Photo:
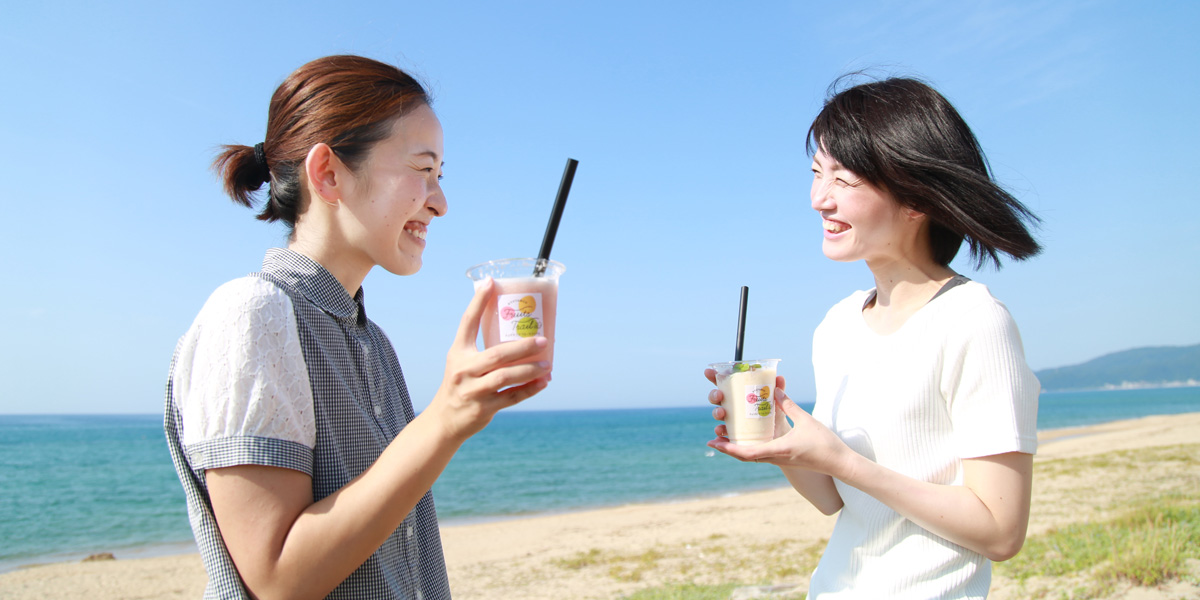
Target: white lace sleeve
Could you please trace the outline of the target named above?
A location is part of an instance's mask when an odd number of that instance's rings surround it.
[[[288,440],[313,449],[315,442],[315,425],[312,393],[290,297],[270,283],[255,277],[246,277],[224,284],[212,294],[179,344],[173,387],[175,400],[182,417],[184,446],[229,437],[261,437]]]

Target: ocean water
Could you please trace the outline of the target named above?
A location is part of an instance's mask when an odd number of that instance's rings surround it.
[[[466,443],[433,488],[440,518],[448,524],[643,502],[662,502],[743,492],[787,485],[777,469],[768,465],[743,464],[706,448],[714,423],[707,405],[697,407],[605,411],[501,412],[486,430]],[[169,458],[159,415],[83,416],[0,416],[0,572],[35,563],[77,559],[95,552],[111,552],[121,557],[194,550],[183,494]],[[1200,388],[1159,389],[1042,394],[1039,411],[1039,429],[1051,429],[1159,414],[1200,412]]]

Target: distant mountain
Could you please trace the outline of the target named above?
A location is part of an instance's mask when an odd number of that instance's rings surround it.
[[[1131,387],[1155,387],[1173,385],[1196,385],[1200,382],[1200,344],[1190,346],[1145,347],[1108,354],[1078,365],[1041,370],[1036,373],[1044,391],[1055,391]]]

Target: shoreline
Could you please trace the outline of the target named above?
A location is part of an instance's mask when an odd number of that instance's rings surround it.
[[[1180,380],[1157,382],[1148,382],[1142,381],[1132,382],[1126,381],[1119,384],[1105,384],[1099,387],[1041,390],[1043,394],[1049,393],[1054,394],[1084,392],[1099,392],[1114,391],[1171,389],[1200,387],[1200,381],[1193,379]]]
[[[619,504],[607,504],[541,512],[503,515],[483,515],[445,519],[439,518],[439,529],[443,531],[449,529],[464,528],[495,524],[503,524],[543,518],[570,517],[575,515],[637,507],[669,506],[694,502],[730,499],[766,492],[791,489],[787,484],[777,485],[708,494],[644,500]],[[99,554],[112,554],[115,560],[137,560],[185,555],[200,556],[194,540],[159,543],[126,547],[116,547],[101,549],[94,552],[65,552],[14,560],[0,560],[0,576],[17,571],[54,565],[83,563],[86,558]]]
[[[610,598],[652,585],[657,578],[638,562],[652,559],[659,571],[670,567],[699,583],[716,580],[742,581],[774,577],[778,574],[722,571],[726,547],[760,553],[769,547],[755,545],[755,540],[770,541],[769,552],[803,557],[822,548],[835,520],[804,504],[782,479],[778,487],[631,503],[549,513],[444,521],[440,530],[454,594],[464,598],[529,597]],[[1197,445],[1200,441],[1200,412],[1145,417],[1038,431],[1039,451],[1036,458],[1034,505],[1030,535],[1086,517],[1079,498],[1095,503],[1093,517],[1112,508],[1101,501],[1127,492],[1099,484],[1105,476],[1056,480],[1056,469],[1046,464],[1153,447]],[[191,598],[199,596],[207,579],[192,541],[112,551],[116,560],[80,562],[82,555],[51,561],[36,556],[0,573],[3,598],[87,597],[102,600],[131,597],[130,589],[140,590],[136,597]],[[713,519],[744,512],[735,528],[749,533],[736,537],[728,534],[729,526]],[[994,585],[996,599],[1021,597],[1011,589],[1007,595]],[[791,573],[790,579],[806,584],[806,577]],[[1055,486],[1076,486],[1066,492],[1049,489]]]
[[[600,511],[617,510],[625,508],[680,504],[699,501],[735,498],[758,493],[792,489],[785,481],[776,486],[768,486],[707,494],[643,500],[618,504],[602,504],[557,510],[512,514],[481,515],[460,517],[439,518],[439,526],[443,531],[449,529],[584,514]],[[95,554],[111,553],[115,560],[134,560],[194,554],[199,557],[194,538],[186,541],[164,542],[137,546],[105,548],[90,552],[62,552],[19,559],[0,560],[0,575],[21,570],[59,564],[73,564]],[[1200,416],[1200,412],[1154,415],[1082,425],[1051,428],[1038,431],[1039,455],[1043,444],[1084,438],[1122,427],[1126,424],[1152,418]]]

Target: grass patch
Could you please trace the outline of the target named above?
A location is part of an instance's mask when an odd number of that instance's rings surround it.
[[[1143,470],[1147,464],[1177,463],[1177,466],[1186,469],[1200,466],[1200,444],[1184,444],[1186,445],[1166,446],[1114,451],[1097,455],[1064,459],[1056,459],[1037,463],[1035,472],[1037,477],[1056,477],[1062,475],[1084,475],[1094,471],[1105,471],[1107,477],[1123,476],[1123,472],[1135,472]]]
[[[1159,499],[1134,509],[1115,519],[1101,523],[1079,523],[1052,530],[1028,540],[1020,554],[1009,561],[996,565],[997,573],[1021,582],[1034,577],[1084,576],[1108,590],[1119,580],[1142,586],[1154,586],[1186,574],[1186,561],[1190,558],[1200,559],[1200,501],[1181,499]]]
[[[640,590],[629,596],[624,597],[628,600],[728,600],[734,589],[738,587],[738,584],[702,585],[687,583],[685,584],[677,584]]]
[[[609,575],[619,581],[635,582],[641,580],[646,572],[655,568],[660,560],[668,556],[657,549],[652,549],[636,555],[624,555],[609,568]]]
[[[584,572],[589,576],[598,576],[624,583],[642,583],[648,587],[630,598],[640,600],[659,598],[700,599],[715,597],[727,599],[731,590],[743,585],[769,585],[807,580],[818,561],[827,541],[823,539],[807,544],[789,540],[780,540],[737,547],[732,550],[723,543],[720,537],[671,546],[658,546],[636,553],[594,548],[552,561],[558,568]],[[738,552],[744,558],[734,561],[729,560],[730,552]]]
[[[553,564],[561,568],[572,570],[581,570],[588,567],[599,566],[608,566],[608,575],[614,579],[621,581],[632,582],[641,581],[646,572],[657,567],[660,560],[669,556],[657,548],[648,550],[639,554],[626,554],[614,552],[605,552],[595,547],[585,552],[579,552],[568,558],[554,560]]]
[[[579,570],[589,566],[601,564],[607,560],[604,554],[600,549],[592,548],[585,552],[578,552],[571,557],[563,559],[555,559],[552,563],[562,568],[573,570]]]

